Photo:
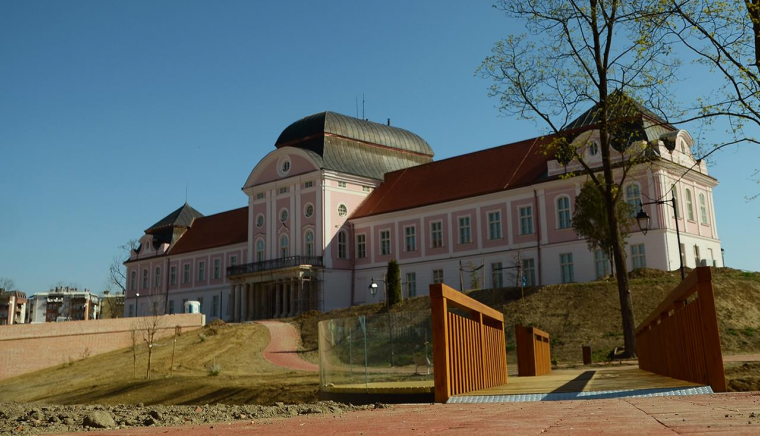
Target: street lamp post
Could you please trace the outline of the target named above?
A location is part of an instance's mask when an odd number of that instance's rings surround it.
[[[391,319],[389,304],[387,296],[387,284],[385,280],[377,280],[384,284],[384,292],[385,298],[386,310],[388,321],[389,336],[391,352],[390,359],[391,366],[395,365],[394,364],[394,347],[393,345],[394,341],[392,327],[392,317]],[[369,286],[370,295],[374,298],[378,291],[378,286],[374,278],[371,278],[371,283]]]
[[[140,295],[138,291],[136,294],[136,300],[135,315],[136,317],[139,316],[139,297]]]
[[[675,196],[675,192],[670,200],[660,200],[644,203],[640,203],[640,210],[636,217],[639,228],[645,236],[648,231],[651,219],[650,218],[643,208],[644,205],[659,204],[671,206],[674,210],[675,218],[676,230],[679,253],[679,257],[680,269],[682,281],[685,279],[685,274],[683,262],[683,255],[681,249],[680,236],[680,232],[678,224],[678,211]]]

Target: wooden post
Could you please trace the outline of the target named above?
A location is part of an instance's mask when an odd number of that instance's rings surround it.
[[[442,295],[442,285],[438,284],[430,287],[431,292],[430,300],[432,315],[433,347],[433,359],[435,367],[434,373],[435,395],[435,401],[441,403],[445,403],[451,395],[450,365],[448,343],[449,343],[448,318],[448,311],[446,299]],[[432,292],[435,286],[439,290],[436,293]]]
[[[715,304],[715,299],[711,279],[711,272],[709,268],[700,269],[698,271],[697,290],[699,306],[701,313],[702,321],[701,325],[704,344],[709,383],[714,392],[726,392],[727,390],[718,326]]]

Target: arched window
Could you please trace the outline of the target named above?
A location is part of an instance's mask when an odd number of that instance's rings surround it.
[[[132,271],[131,274],[131,290],[134,291],[135,291],[137,286],[136,284],[136,280],[137,274],[136,276],[136,271]]]
[[[691,190],[687,188],[685,191],[686,198],[686,202],[687,218],[692,221],[694,220],[694,217],[693,202]]]
[[[346,231],[340,231],[338,234],[338,258],[343,259],[348,259],[347,246],[347,235]]]
[[[571,224],[570,201],[568,196],[562,196],[557,198],[556,202],[557,212],[557,218],[558,228],[563,229],[570,228]]]
[[[641,201],[640,188],[637,183],[630,183],[626,188],[625,195],[626,201],[631,207],[631,216],[635,217],[640,207]]]
[[[314,256],[314,235],[313,231],[309,230],[307,230],[305,236],[305,251],[307,256]]]
[[[256,244],[256,261],[261,263],[264,259],[264,252],[265,246],[264,241],[263,239],[259,239]]]
[[[287,235],[282,235],[280,239],[280,254],[282,258],[288,257],[289,255],[289,240]]]
[[[700,193],[699,195],[699,199],[700,215],[702,224],[709,224],[708,219],[706,205],[705,197],[704,194]]]
[[[142,280],[142,289],[147,289],[148,287],[148,273],[149,275],[148,269],[144,269],[143,271]]]
[[[160,286],[160,278],[161,272],[160,267],[156,267],[155,269],[154,282],[154,288],[159,288]]]

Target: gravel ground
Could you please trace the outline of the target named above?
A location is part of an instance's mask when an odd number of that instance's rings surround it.
[[[0,436],[11,435],[33,435],[95,430],[155,426],[176,426],[186,424],[199,424],[289,417],[310,414],[340,414],[345,412],[388,407],[382,404],[362,406],[355,406],[327,401],[309,404],[289,405],[277,403],[273,406],[241,405],[165,406],[122,405],[110,406],[67,406],[14,403],[0,403]]]

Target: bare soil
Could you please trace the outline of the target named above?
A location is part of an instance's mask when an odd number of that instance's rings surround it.
[[[278,403],[273,406],[208,404],[201,406],[151,406],[135,405],[87,406],[34,405],[15,403],[0,403],[0,436],[13,435],[57,434],[67,432],[85,431],[110,428],[119,429],[138,427],[154,427],[207,424],[221,425],[225,423],[240,420],[255,420],[288,417],[311,414],[341,414],[349,411],[379,408],[386,407],[381,405],[354,406],[331,402],[319,402],[310,404],[290,405]]]

